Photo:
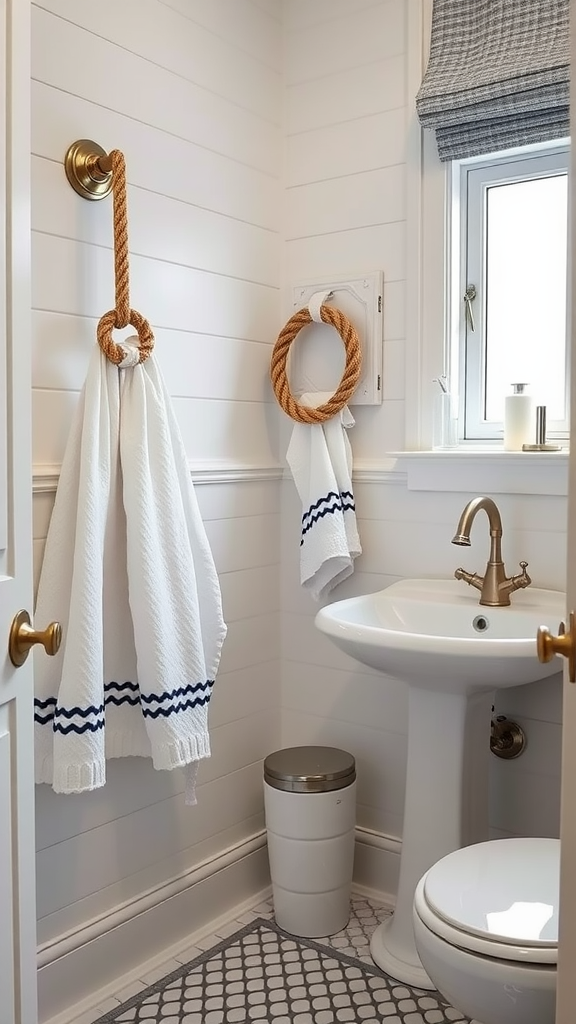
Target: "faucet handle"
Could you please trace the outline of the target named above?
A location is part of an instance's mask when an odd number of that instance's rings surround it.
[[[522,571],[520,574],[512,577],[513,590],[527,588],[533,582],[527,571],[528,562],[521,560],[519,564]]]

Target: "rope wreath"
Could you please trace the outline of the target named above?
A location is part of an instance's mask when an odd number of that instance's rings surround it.
[[[109,154],[112,161],[113,188],[114,261],[115,283],[115,308],[106,313],[100,318],[97,328],[97,342],[109,360],[116,365],[120,364],[126,356],[126,351],[112,339],[112,329],[125,327],[131,325],[136,329],[139,341],[139,362],[145,361],[151,353],[154,345],[154,336],[149,323],[138,311],[130,308],[129,282],[128,230],[125,163],[123,154],[116,149]]]
[[[278,402],[284,411],[294,420],[304,423],[321,423],[331,418],[345,406],[354,392],[361,374],[361,349],[358,333],[343,312],[323,304],[319,309],[322,321],[333,326],[339,333],[346,349],[346,362],[343,374],[338,388],[330,400],[316,408],[312,408],[299,404],[291,394],[286,372],[287,356],[290,346],[302,328],[313,321],[309,308],[302,308],[289,319],[280,333],[273,349],[270,372],[273,389]]]

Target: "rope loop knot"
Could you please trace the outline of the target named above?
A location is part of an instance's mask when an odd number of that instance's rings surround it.
[[[126,174],[124,154],[118,150],[112,150],[109,155],[112,162],[114,248],[115,308],[101,316],[97,326],[97,340],[102,350],[111,362],[119,366],[126,354],[124,349],[112,339],[112,329],[132,326],[136,329],[139,341],[140,362],[145,361],[151,353],[154,346],[154,336],[149,322],[137,311],[130,307],[129,286],[129,259]]]
[[[360,341],[357,331],[341,310],[323,304],[319,309],[322,321],[334,327],[338,332],[344,344],[346,353],[346,363],[339,386],[330,400],[316,408],[307,407],[298,403],[291,393],[286,371],[287,356],[290,346],[302,328],[313,321],[309,309],[304,307],[290,317],[278,337],[272,352],[270,374],[274,393],[281,407],[290,417],[298,422],[311,424],[324,422],[338,413],[348,402],[356,388],[360,377],[362,360]]]
[[[97,326],[97,339],[101,349],[111,362],[118,365],[125,359],[126,352],[122,345],[115,342],[112,337],[112,329],[119,326],[116,321],[117,317],[117,309],[112,309],[103,315],[100,319]],[[127,323],[120,326],[133,326],[136,330],[138,336],[140,357],[139,362],[144,362],[150,355],[154,346],[154,336],[149,322],[137,311],[130,308]]]

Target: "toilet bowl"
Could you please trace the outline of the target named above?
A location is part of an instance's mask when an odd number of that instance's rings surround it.
[[[482,1024],[554,1024],[558,933],[560,840],[519,838],[491,841],[463,848],[448,855],[427,871],[418,884],[414,898],[413,917],[416,946],[425,969],[443,996],[460,1011]]]

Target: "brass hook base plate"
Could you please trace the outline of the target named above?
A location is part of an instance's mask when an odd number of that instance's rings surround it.
[[[112,191],[112,171],[102,171],[98,164],[99,158],[108,156],[105,150],[93,141],[83,139],[75,142],[70,146],[66,154],[64,163],[66,175],[73,189],[83,198],[94,201],[105,198]]]

